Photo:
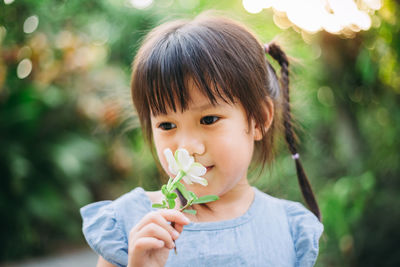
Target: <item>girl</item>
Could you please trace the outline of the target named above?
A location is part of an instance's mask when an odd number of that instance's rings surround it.
[[[289,103],[289,87],[288,58],[276,44],[263,45],[244,27],[228,19],[201,15],[191,21],[177,21],[166,23],[156,28],[148,34],[134,60],[132,78],[132,96],[146,139],[156,151],[163,169],[171,176],[163,151],[168,147],[173,151],[184,147],[196,160],[208,169],[204,177],[209,185],[191,184],[186,187],[198,196],[213,194],[219,196],[219,200],[205,204],[192,205],[197,214],[184,214],[176,210],[159,210],[152,208],[152,203],[162,202],[162,192],[147,192],[138,187],[114,201],[104,201],[91,204],[81,209],[83,220],[83,232],[90,246],[100,255],[97,266],[313,266],[318,255],[318,241],[323,229],[318,206],[300,162],[295,143]],[[272,197],[249,185],[247,178],[248,168],[253,159],[263,166],[272,160],[275,133],[282,129],[296,166],[299,183],[306,202],[311,212],[298,203]],[[265,52],[277,60],[281,67],[281,83],[266,58]],[[176,207],[183,206],[184,198],[180,195]],[[178,254],[172,252],[176,244]]]

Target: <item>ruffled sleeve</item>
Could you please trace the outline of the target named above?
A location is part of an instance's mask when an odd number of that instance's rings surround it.
[[[128,234],[130,230],[145,214],[151,210],[151,205],[150,200],[146,197],[145,192],[142,188],[137,188],[126,194],[114,201],[102,201],[90,204],[79,209],[83,220],[83,225],[82,230],[87,242],[95,252],[109,262],[117,266],[126,266],[128,262]]]
[[[314,266],[318,255],[319,247],[319,240],[321,235],[323,231],[323,226],[312,212],[305,208],[301,203],[288,201],[287,200],[286,211],[296,253],[296,267],[303,267]]]

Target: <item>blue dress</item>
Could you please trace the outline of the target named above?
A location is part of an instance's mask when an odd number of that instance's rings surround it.
[[[254,200],[246,213],[239,217],[226,221],[192,223],[186,225],[178,240],[176,240],[177,256],[171,249],[166,266],[296,266],[302,267],[314,265],[318,255],[318,242],[323,230],[323,226],[314,215],[300,203],[276,198],[264,193],[253,187],[255,194]],[[132,227],[139,222],[144,215],[156,209],[151,207],[151,202],[144,190],[139,187],[113,201],[104,201],[93,203],[81,208],[81,213],[83,220],[83,233],[88,243],[95,252],[111,263],[117,266],[126,266],[128,262],[128,236]]]

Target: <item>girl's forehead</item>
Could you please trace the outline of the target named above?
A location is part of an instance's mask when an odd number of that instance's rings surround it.
[[[216,97],[214,102],[199,90],[194,90],[190,95],[190,100],[189,100],[187,109],[189,109],[193,111],[199,111],[199,112],[210,109],[215,108],[220,108],[232,105],[234,103],[228,103],[221,98],[217,97]]]
[[[190,107],[191,108],[195,108],[208,104],[212,104],[212,102],[210,98],[203,92],[198,88],[195,86],[191,86],[189,89],[189,93],[188,104]],[[217,98],[216,98],[216,104],[222,100]]]
[[[199,89],[194,87],[189,89],[189,94],[187,100],[187,104],[185,108],[182,108],[179,104],[179,100],[175,98],[175,102],[177,105],[177,110],[174,111],[172,107],[166,103],[166,114],[178,112],[184,112],[188,110],[198,112],[214,108],[222,107],[231,105],[234,103],[227,103],[227,101],[215,95],[215,101],[213,101],[204,93]],[[162,115],[161,113],[157,115]],[[153,114],[150,115],[154,116]]]

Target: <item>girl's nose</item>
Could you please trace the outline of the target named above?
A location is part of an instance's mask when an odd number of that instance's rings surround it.
[[[179,148],[183,148],[187,150],[191,156],[198,155],[203,155],[205,152],[205,145],[201,138],[200,138],[193,136],[185,136],[187,137],[182,137],[180,141],[179,142]]]

